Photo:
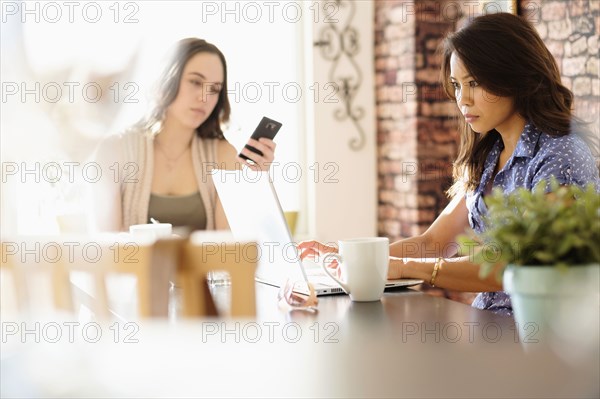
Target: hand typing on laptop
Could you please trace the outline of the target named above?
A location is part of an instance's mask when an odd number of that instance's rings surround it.
[[[334,253],[338,253],[338,248],[321,243],[315,240],[301,241],[297,246],[300,252],[300,260],[308,259],[312,260],[316,263],[323,261],[327,254]],[[390,261],[387,279],[394,280],[405,278],[402,274],[402,270],[409,260],[407,259],[390,256]],[[332,259],[325,265],[329,268],[336,271],[338,278],[342,272],[336,259]]]
[[[332,246],[326,245],[314,240],[309,240],[300,242],[297,246],[300,252],[300,260],[308,259],[312,260],[316,263],[320,263],[327,254],[334,253],[338,253],[338,248]],[[340,272],[338,263],[336,259],[332,259],[325,265],[329,268],[335,271],[339,278]]]

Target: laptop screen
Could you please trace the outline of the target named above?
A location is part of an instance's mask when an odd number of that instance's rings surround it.
[[[292,239],[278,198],[268,172],[255,172],[247,168],[233,171],[216,169],[212,170],[212,177],[227,218],[231,231],[236,240],[242,241],[253,240],[257,241],[260,249],[258,266],[256,274],[257,279],[275,285],[280,286],[288,278],[294,281],[305,280],[304,272],[300,262],[296,246]]]

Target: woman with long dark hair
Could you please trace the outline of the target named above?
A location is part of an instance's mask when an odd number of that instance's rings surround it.
[[[227,94],[227,66],[224,54],[214,45],[198,38],[187,38],[177,43],[159,82],[156,103],[148,116],[124,133],[103,143],[98,157],[109,176],[95,192],[96,227],[100,230],[127,230],[130,225],[149,223],[153,219],[176,226],[186,226],[196,230],[225,229],[228,225],[211,177],[212,168],[239,169],[243,163],[253,170],[267,170],[274,157],[275,143],[270,139],[249,140],[248,144],[262,152],[262,156],[245,148],[241,152],[253,162],[238,157],[235,149],[223,136],[222,125],[229,120],[230,106]]]
[[[512,314],[510,299],[492,273],[485,279],[479,279],[479,267],[467,257],[457,257],[456,238],[470,227],[479,234],[485,230],[482,217],[487,212],[483,198],[497,186],[507,193],[521,187],[531,189],[539,182],[554,177],[563,185],[585,185],[592,182],[600,189],[598,170],[591,148],[596,149],[597,145],[585,131],[585,126],[572,115],[573,95],[562,83],[556,62],[531,24],[521,17],[506,13],[500,13],[476,17],[462,29],[448,36],[442,44],[442,83],[448,96],[455,101],[462,115],[460,122],[460,149],[454,168],[454,183],[450,190],[452,201],[423,234],[393,243],[390,247],[389,278],[418,278],[438,287],[467,292],[480,292],[472,306],[508,315]],[[337,249],[312,241],[299,244],[302,258],[333,252]]]

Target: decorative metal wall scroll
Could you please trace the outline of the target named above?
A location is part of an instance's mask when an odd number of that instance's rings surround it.
[[[342,0],[329,1],[325,0],[322,5],[325,26],[321,29],[318,40],[314,42],[314,46],[320,49],[320,53],[324,59],[331,62],[329,73],[329,81],[335,84],[336,92],[343,104],[343,108],[335,110],[334,115],[336,119],[341,121],[349,118],[358,131],[358,137],[352,138],[349,143],[351,149],[357,151],[363,148],[365,144],[365,133],[359,122],[364,116],[364,108],[353,105],[356,95],[362,83],[362,73],[354,58],[359,53],[359,33],[355,27],[350,26],[356,11],[354,2]]]

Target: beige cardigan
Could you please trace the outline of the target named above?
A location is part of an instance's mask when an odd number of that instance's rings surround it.
[[[120,148],[123,152],[124,162],[132,162],[137,165],[135,177],[129,180],[123,179],[120,186],[121,190],[123,227],[126,231],[132,224],[143,224],[148,222],[148,210],[151,192],[153,171],[154,149],[153,142],[155,136],[139,130],[133,129],[124,133],[120,138],[121,143]],[[218,139],[203,139],[194,134],[192,141],[192,161],[200,193],[205,207],[207,218],[206,230],[215,230],[215,213],[217,194],[210,172],[217,167],[216,159]]]

